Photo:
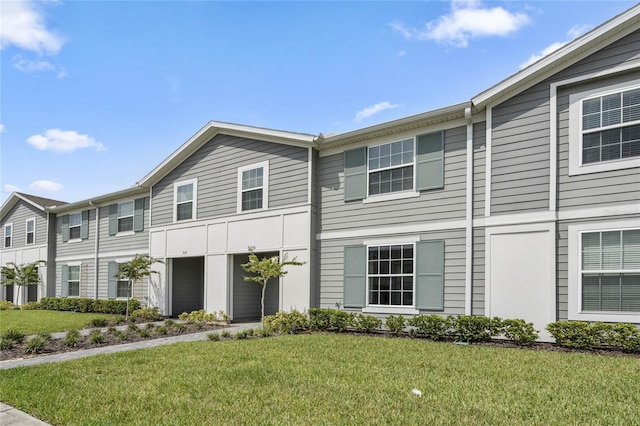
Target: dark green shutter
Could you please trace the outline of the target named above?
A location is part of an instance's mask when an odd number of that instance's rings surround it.
[[[118,271],[118,265],[116,262],[112,261],[108,263],[108,286],[107,297],[110,299],[115,299],[117,295],[116,286],[116,275]]]
[[[445,244],[443,240],[436,240],[432,241],[421,241],[416,244],[416,309],[443,311],[444,307],[444,274]]]
[[[68,282],[69,278],[69,266],[67,265],[62,265],[61,282],[61,297],[68,297],[69,293],[69,286]]]
[[[416,190],[422,190],[435,189],[444,187],[444,131],[417,136],[417,143],[416,162],[417,170],[416,174],[417,178]]]
[[[144,198],[139,198],[134,201],[134,211],[133,230],[136,232],[144,230]]]
[[[62,223],[62,240],[63,242],[67,242],[70,238],[69,223],[69,215],[64,215],[61,217]]]
[[[109,235],[113,236],[117,234],[118,228],[118,204],[112,204],[110,205],[109,206]]]
[[[361,245],[357,246],[346,246],[344,249],[344,288],[343,303],[344,307],[361,308],[366,305],[366,270],[367,266],[366,251],[366,246]]]
[[[82,238],[80,239],[88,239],[89,233],[89,210],[84,210],[86,211],[82,211],[81,233],[80,237]]]
[[[367,189],[366,185],[367,179],[367,155],[365,147],[344,151],[344,201],[361,200],[367,196]]]

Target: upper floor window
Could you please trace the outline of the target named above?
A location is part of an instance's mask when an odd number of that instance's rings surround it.
[[[12,246],[12,233],[13,225],[10,223],[4,225],[4,248],[8,248]]]
[[[33,244],[35,241],[35,220],[36,219],[32,218],[26,220],[26,231],[25,242],[28,246],[28,244]]]
[[[122,234],[126,235],[135,232],[142,231],[144,227],[144,211],[145,197],[125,202],[111,204],[108,208],[109,216],[109,235],[113,236],[114,235]]]
[[[118,225],[118,232],[124,232],[133,230],[134,213],[134,204],[133,200],[128,202],[118,204],[118,219],[117,217]]]
[[[238,175],[239,188],[238,197],[238,211],[244,211],[260,209],[266,209],[268,205],[268,162],[238,168]]]
[[[73,240],[74,239],[80,239],[81,237],[82,218],[81,213],[69,214],[69,239]]]
[[[63,242],[72,241],[77,241],[89,238],[89,210],[83,210],[85,211],[61,216],[62,228],[62,238]]]
[[[444,188],[444,130],[411,138],[370,147],[361,147],[348,150],[344,152],[344,201],[362,200],[369,202],[419,196],[419,191]]]
[[[636,167],[640,166],[640,80],[631,81],[571,94],[569,98],[569,174],[573,175]]]
[[[195,219],[196,215],[197,184],[197,180],[193,179],[188,181],[178,182],[174,184],[174,220],[179,221]]]

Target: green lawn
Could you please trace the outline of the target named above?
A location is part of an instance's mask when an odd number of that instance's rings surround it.
[[[0,310],[0,333],[12,327],[17,329],[28,335],[36,334],[42,332],[52,333],[72,329],[77,329],[85,327],[94,318],[112,318],[117,316],[115,315],[91,313],[83,313],[41,310]]]
[[[296,425],[306,424],[495,425],[532,424],[616,424],[623,425],[640,424],[640,359],[631,357],[620,358],[580,354],[455,345],[407,339],[321,334],[239,341],[182,343],[153,349],[99,356],[63,363],[0,371],[0,400],[54,424],[75,425],[116,424],[139,425],[253,424]],[[414,387],[424,392],[421,399],[411,393]]]

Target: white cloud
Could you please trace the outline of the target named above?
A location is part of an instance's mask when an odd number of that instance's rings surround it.
[[[368,118],[375,114],[387,109],[394,109],[400,106],[397,104],[393,104],[387,101],[385,101],[363,109],[356,114],[354,121],[359,122],[366,118]]]
[[[57,191],[61,189],[63,185],[58,183],[46,180],[37,180],[30,184],[30,189],[40,191]]]
[[[80,134],[73,130],[49,129],[44,132],[44,135],[34,135],[28,138],[27,142],[40,150],[51,150],[59,152],[70,152],[84,148],[92,148],[98,151],[102,151],[106,150],[103,144],[97,141],[93,138],[84,134]]]
[[[520,65],[520,69],[526,68],[527,66],[531,65],[546,56],[554,52],[562,47],[574,39],[580,36],[590,30],[593,27],[589,25],[576,25],[570,29],[567,33],[569,40],[560,42],[555,42],[545,48],[539,52],[532,55],[526,61]]]
[[[54,55],[58,53],[64,44],[64,39],[46,27],[45,19],[41,10],[34,1],[23,0],[25,1],[2,1],[2,14],[0,14],[0,49],[12,45],[20,49],[40,54]]]
[[[5,131],[5,126],[2,124],[0,124],[0,133],[4,133]]]
[[[29,73],[34,72],[55,70],[55,66],[48,62],[40,59],[34,60],[27,59],[20,55],[16,55],[13,59],[13,63],[14,67],[23,72]]]
[[[19,192],[20,190],[20,188],[18,186],[10,184],[5,184],[3,187],[3,191],[9,193],[15,192]]]
[[[453,0],[451,4],[451,12],[433,21],[428,22],[423,29],[410,28],[399,22],[393,22],[389,25],[407,39],[428,40],[449,43],[459,47],[466,47],[470,39],[478,37],[495,36],[505,36],[514,32],[530,23],[530,18],[525,13],[512,13],[500,7],[494,7],[490,8],[482,5],[481,1]]]

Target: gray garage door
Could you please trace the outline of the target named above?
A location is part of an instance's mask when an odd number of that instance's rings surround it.
[[[204,257],[195,257],[193,258],[180,258],[172,259],[172,315],[177,316],[184,312],[190,312],[196,310],[204,309]]]
[[[261,286],[257,283],[248,281],[244,281],[244,276],[249,274],[243,270],[241,265],[248,262],[248,254],[234,256],[233,285],[233,321],[248,321],[259,320],[261,315]],[[277,312],[279,308],[279,290],[278,279],[273,279],[268,282],[265,296],[265,315],[271,315]],[[259,258],[277,256],[277,252],[273,253],[257,253]]]

